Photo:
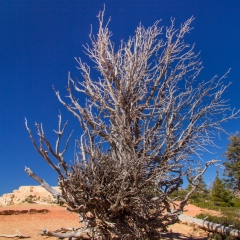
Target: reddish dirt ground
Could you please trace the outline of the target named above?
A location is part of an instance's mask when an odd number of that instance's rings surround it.
[[[14,215],[0,215],[0,234],[18,234],[19,232],[23,235],[28,235],[32,237],[30,238],[36,240],[45,239],[57,239],[55,238],[50,238],[38,235],[42,229],[46,228],[51,231],[58,229],[62,227],[68,228],[71,227],[79,228],[78,218],[77,214],[72,213],[70,214],[62,207],[55,205],[25,204],[15,205],[4,207],[0,207],[0,211],[7,210],[18,210],[41,209],[47,209],[51,212],[45,213],[24,214]],[[208,239],[206,232],[196,227],[183,224],[177,223],[169,227],[169,233],[163,235],[163,239],[190,239],[201,240]],[[194,216],[200,213],[206,212],[210,212],[207,210],[203,210],[195,206],[189,204],[186,208],[184,214],[191,216]],[[213,211],[209,211],[212,213],[218,214]],[[5,239],[7,238],[0,237],[0,239]]]
[[[23,235],[27,235],[31,236],[31,239],[38,240],[42,239],[46,239],[48,237],[43,237],[39,235],[42,229],[54,230],[58,229],[62,227],[79,227],[79,220],[77,214],[72,213],[70,214],[62,207],[55,205],[49,205],[27,204],[23,204],[19,205],[16,205],[4,207],[0,207],[0,211],[5,210],[18,210],[41,209],[47,209],[51,212],[45,213],[24,214],[14,215],[0,215],[0,234],[18,234],[19,232]],[[7,238],[0,237],[0,239],[5,239]],[[53,237],[49,239],[54,239]]]

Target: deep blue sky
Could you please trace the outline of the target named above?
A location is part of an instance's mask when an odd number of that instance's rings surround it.
[[[196,50],[201,52],[201,58],[205,67],[201,75],[202,79],[210,79],[214,74],[223,75],[229,68],[233,68],[227,79],[233,83],[226,93],[225,98],[229,99],[233,108],[240,108],[239,94],[240,84],[240,0],[199,1],[195,0],[111,0],[73,0],[69,1],[41,0],[36,1],[28,0],[0,0],[0,130],[0,195],[11,191],[22,185],[37,185],[23,170],[26,165],[52,185],[57,185],[57,176],[38,154],[33,147],[24,125],[24,116],[28,119],[29,126],[35,133],[34,122],[42,122],[47,136],[54,141],[53,129],[57,127],[57,115],[60,109],[64,120],[69,120],[68,133],[74,128],[75,132],[71,142],[81,133],[76,120],[65,110],[58,101],[52,89],[52,84],[64,94],[64,89],[67,83],[67,75],[70,70],[72,77],[81,77],[75,67],[76,63],[74,57],[84,56],[82,52],[82,45],[89,42],[88,35],[90,31],[90,24],[93,24],[93,29],[97,30],[97,21],[96,16],[106,3],[106,17],[111,17],[110,29],[114,32],[113,39],[117,45],[121,39],[127,39],[129,35],[133,35],[136,27],[140,21],[146,27],[153,24],[156,20],[161,19],[164,26],[169,25],[171,16],[175,18],[177,26],[193,15],[195,19],[193,23],[193,30],[186,40],[190,43],[196,43]],[[207,155],[206,160],[217,158],[224,159],[221,155],[226,150],[227,136],[221,134],[221,140],[215,140],[221,148],[212,156]],[[231,133],[240,130],[240,120],[230,122],[225,127]],[[214,179],[215,171],[212,167],[205,176],[206,183]],[[69,149],[68,158],[73,159],[73,149]]]

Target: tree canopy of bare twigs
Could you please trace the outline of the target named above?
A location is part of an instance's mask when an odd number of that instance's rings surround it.
[[[67,204],[69,211],[77,212],[84,227],[70,236],[79,239],[158,239],[160,231],[164,230],[168,225],[177,221],[177,215],[181,212],[189,197],[197,186],[202,175],[210,165],[216,163],[216,160],[211,160],[199,165],[194,157],[214,146],[214,137],[220,132],[225,132],[221,124],[238,116],[238,111],[232,111],[222,95],[230,83],[225,83],[226,74],[220,78],[215,76],[208,81],[199,81],[198,77],[203,65],[194,51],[194,46],[184,42],[184,36],[190,32],[193,18],[189,19],[176,30],[173,19],[169,28],[159,27],[160,21],[147,28],[140,24],[137,28],[134,36],[129,38],[127,42],[121,41],[118,49],[111,40],[111,33],[108,28],[108,23],[104,25],[103,17],[105,11],[98,13],[99,29],[96,35],[90,34],[91,46],[85,45],[85,53],[95,65],[95,69],[99,74],[98,78],[92,78],[91,67],[87,64],[76,58],[82,77],[81,81],[75,81],[68,75],[67,98],[62,98],[58,90],[54,90],[59,101],[77,118],[84,133],[79,139],[74,164],[70,165],[64,158],[64,154],[68,147],[69,137],[64,150],[60,152],[59,143],[67,124],[61,128],[61,115],[59,115],[59,127],[56,132],[57,138],[55,149],[46,138],[42,125],[36,124],[40,145],[35,142],[33,135],[26,122],[26,126],[33,144],[39,153],[59,175],[58,181],[62,194],[55,193],[48,184],[26,167],[26,171],[59,199]],[[192,186],[191,190],[179,205],[175,205],[169,197],[182,183],[183,176],[188,176],[189,171],[193,177],[191,181]],[[78,98],[83,96],[87,99],[84,106],[79,103]],[[45,229],[45,235],[52,235]]]

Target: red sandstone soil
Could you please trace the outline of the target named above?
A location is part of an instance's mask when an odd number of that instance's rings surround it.
[[[77,214],[72,213],[70,214],[62,207],[55,205],[50,205],[28,204],[23,204],[19,205],[16,205],[4,207],[0,207],[0,211],[5,210],[21,210],[28,209],[26,210],[33,209],[47,209],[51,212],[45,213],[26,214],[12,215],[0,215],[0,234],[16,234],[20,232],[23,235],[27,235],[31,236],[31,239],[38,240],[42,239],[46,239],[48,237],[43,237],[39,235],[42,229],[54,230],[58,229],[62,227],[77,227],[79,226],[78,222],[78,218]],[[0,237],[1,240],[6,238]],[[49,239],[54,239],[53,237]]]
[[[57,239],[55,238],[51,238],[38,235],[44,227],[45,228],[52,231],[63,227],[67,228],[72,227],[79,228],[78,218],[77,214],[72,213],[70,214],[62,207],[56,205],[24,204],[19,204],[21,205],[16,205],[4,207],[0,207],[0,211],[7,210],[18,210],[41,209],[47,209],[51,212],[45,213],[24,214],[14,215],[0,215],[0,234],[16,234],[20,232],[23,235],[28,235],[32,237],[30,238],[36,240],[45,239]],[[202,240],[207,239],[207,233],[199,228],[179,223],[169,226],[169,233],[163,235],[163,239],[189,239]],[[206,212],[210,212],[207,210],[203,210],[195,206],[189,204],[186,208],[186,212],[184,214],[191,216],[194,216],[200,213]],[[213,211],[209,211],[212,213],[218,214]],[[7,238],[0,237],[0,239],[5,239]]]

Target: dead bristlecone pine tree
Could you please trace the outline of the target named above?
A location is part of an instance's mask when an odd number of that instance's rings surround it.
[[[69,137],[63,150],[60,150],[60,141],[67,124],[61,125],[61,114],[59,114],[58,130],[55,131],[57,138],[55,147],[46,139],[42,124],[36,124],[39,141],[38,145],[26,121],[26,126],[34,146],[38,152],[58,174],[58,183],[62,192],[56,192],[42,179],[26,168],[26,172],[55,196],[57,200],[67,206],[67,210],[78,213],[82,228],[64,232],[43,230],[42,235],[73,239],[159,239],[160,232],[165,230],[167,226],[176,222],[188,199],[200,182],[202,175],[211,164],[216,164],[217,160],[210,160],[204,163],[195,157],[214,146],[214,135],[224,131],[221,124],[237,117],[239,112],[231,110],[222,96],[229,84],[224,82],[228,72],[220,78],[216,76],[205,82],[198,80],[202,65],[192,45],[185,43],[184,38],[190,31],[193,18],[189,19],[176,30],[173,19],[169,27],[159,27],[160,20],[147,28],[140,24],[135,31],[135,36],[129,38],[128,42],[121,41],[118,49],[111,40],[111,33],[103,20],[104,10],[98,14],[99,29],[96,35],[90,34],[91,45],[86,45],[84,51],[95,66],[93,67],[76,58],[82,76],[81,80],[75,81],[68,75],[67,98],[62,98],[60,92],[54,89],[58,99],[74,117],[78,119],[83,132],[79,139],[73,164],[63,158],[69,143]],[[183,201],[176,205],[169,196],[181,186],[183,177],[190,172],[192,177],[191,188]],[[77,100],[87,98],[84,106]],[[99,74],[98,78],[91,76],[94,70]]]

